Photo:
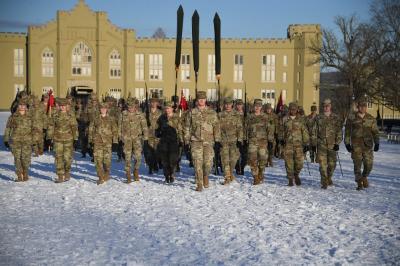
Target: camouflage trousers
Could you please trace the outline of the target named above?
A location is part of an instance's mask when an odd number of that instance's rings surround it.
[[[299,175],[303,167],[304,159],[303,149],[302,145],[286,144],[283,150],[283,154],[285,162],[285,166],[287,174],[288,179],[293,179],[294,177]]]
[[[131,167],[132,154],[133,154],[135,162],[134,163],[134,170],[139,170],[142,158],[141,159],[142,153],[142,143],[140,138],[135,138],[124,142],[125,165],[125,171],[130,173]]]
[[[59,141],[55,142],[54,143],[55,161],[56,171],[57,175],[63,175],[70,172],[73,158],[73,141],[57,142]]]
[[[275,141],[271,142],[273,143],[273,146],[271,150],[267,150],[268,155],[267,158],[267,164],[269,164],[269,166],[272,166],[272,162],[275,151],[276,146],[276,142]]]
[[[15,171],[17,175],[18,176],[23,173],[28,173],[28,171],[31,161],[31,157],[32,147],[30,143],[24,142],[13,142],[11,146],[11,150],[14,157]]]
[[[35,154],[39,154],[43,152],[44,148],[44,135],[43,131],[39,131],[41,132],[35,132],[33,138],[34,142],[33,145],[33,149],[35,153]]]
[[[102,176],[103,175],[105,171],[109,171],[111,167],[112,151],[112,144],[95,143],[94,146],[94,150],[93,152],[96,169],[98,176]]]
[[[157,149],[159,141],[157,138],[149,138],[148,143],[148,145],[144,146],[144,154],[145,160],[148,166],[153,170],[157,170],[158,168],[158,163],[161,159],[160,160],[160,156],[158,156]]]
[[[160,143],[159,145],[158,152],[160,153],[161,161],[162,163],[164,176],[168,177],[169,176],[174,175],[174,174],[176,170],[179,159],[180,158],[181,150],[178,144],[179,143]]]
[[[319,164],[319,169],[321,177],[321,185],[328,184],[328,180],[331,180],[333,174],[336,167],[336,163],[337,159],[336,153],[333,149],[329,149],[326,145],[322,144],[318,144],[317,161]]]
[[[208,142],[196,141],[192,141],[191,144],[191,153],[195,171],[196,183],[200,185],[203,185],[203,177],[209,175],[213,164],[214,153],[213,144]]]
[[[220,152],[222,163],[223,168],[225,175],[230,175],[232,174],[235,167],[236,163],[239,158],[240,155],[239,150],[236,144],[236,142],[222,142],[222,147]]]
[[[255,178],[259,173],[264,171],[265,166],[267,162],[267,153],[268,155],[267,146],[267,140],[251,140],[249,141],[248,152],[248,162],[250,166],[252,174]]]
[[[353,160],[354,165],[354,169],[355,179],[356,182],[360,180],[364,177],[368,177],[373,167],[373,153],[372,148],[368,147],[363,143],[359,144],[353,144],[353,150],[351,156]],[[363,168],[362,172],[361,168]]]

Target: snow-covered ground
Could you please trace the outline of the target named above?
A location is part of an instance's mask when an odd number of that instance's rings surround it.
[[[275,160],[275,167],[266,169],[266,183],[258,186],[251,186],[252,179],[248,168],[245,177],[239,177],[236,182],[228,186],[219,185],[224,178],[211,175],[211,187],[200,193],[194,191],[193,171],[185,160],[174,184],[164,184],[161,172],[148,177],[146,166],[141,167],[142,181],[127,185],[124,181],[123,164],[113,159],[112,181],[97,187],[95,169],[89,159],[82,159],[76,152],[72,170],[72,181],[55,185],[54,156],[49,153],[32,160],[29,182],[15,183],[12,154],[1,145],[0,153],[0,264],[11,265],[41,264],[52,265],[100,265],[104,264],[129,265],[163,265],[167,264],[208,265],[331,264],[400,264],[400,145],[389,144],[382,139],[381,151],[375,154],[374,169],[370,177],[370,189],[356,192],[353,174],[353,166],[349,155],[342,145],[340,153],[344,177],[342,177],[338,165],[334,177],[334,186],[326,191],[320,189],[318,165],[310,164],[311,177],[305,164],[301,177],[303,186],[287,188],[283,161]],[[2,133],[8,113],[0,113],[0,127]]]

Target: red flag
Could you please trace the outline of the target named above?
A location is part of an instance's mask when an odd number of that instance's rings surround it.
[[[179,107],[182,110],[186,110],[188,109],[188,105],[185,97],[183,93],[183,90],[181,90],[181,97]]]
[[[277,106],[276,107],[276,111],[275,111],[277,114],[281,112],[282,110],[283,112],[283,104],[282,93],[281,91]]]
[[[52,90],[49,90],[48,94],[49,96],[47,108],[47,113],[49,113],[49,109],[51,113],[51,108],[54,107],[55,103],[55,100],[53,95],[52,94]]]

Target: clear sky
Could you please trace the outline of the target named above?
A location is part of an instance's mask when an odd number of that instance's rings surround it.
[[[185,13],[183,34],[186,38],[191,36],[191,16],[196,8],[200,14],[200,38],[213,37],[213,27],[212,20],[216,11],[220,14],[222,37],[247,38],[285,38],[288,24],[317,23],[326,28],[334,29],[333,21],[335,16],[340,15],[347,16],[354,13],[358,15],[361,21],[367,21],[369,17],[369,7],[371,0],[183,0],[179,1],[173,0],[88,0],[84,1],[95,11],[106,11],[112,23],[123,28],[133,28],[139,37],[150,37],[158,27],[162,27],[166,33],[168,37],[174,37],[176,33],[176,11],[181,3]],[[79,0],[0,0],[0,31],[25,32],[27,25],[44,23],[55,18],[57,10],[70,10]]]

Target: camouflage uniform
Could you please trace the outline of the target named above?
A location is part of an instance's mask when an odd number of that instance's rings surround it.
[[[8,119],[5,130],[3,140],[6,146],[11,148],[14,158],[15,170],[17,177],[18,182],[28,180],[28,172],[31,161],[32,145],[32,136],[33,132],[38,129],[35,126],[34,121],[30,113],[26,110],[25,114],[21,114],[17,109]],[[27,103],[24,99],[20,99],[18,105],[27,105]]]
[[[215,111],[206,106],[202,110],[198,107],[191,110],[186,121],[185,129],[185,143],[189,144],[190,142],[192,159],[194,164],[197,187],[196,190],[201,191],[203,187],[208,188],[209,184],[208,177],[212,167],[214,154],[214,143],[220,143],[221,135],[217,114]],[[199,91],[197,95],[197,99],[206,99],[206,93],[203,91]]]
[[[316,146],[318,151],[317,154],[317,162],[319,163],[319,167],[321,178],[321,182],[322,188],[326,189],[328,185],[332,185],[332,176],[336,167],[337,156],[337,152],[340,144],[342,140],[342,123],[339,117],[336,114],[332,113],[328,116],[324,114],[320,114],[316,117],[315,122],[312,128],[311,133],[311,144],[314,148]],[[323,104],[330,104],[330,100],[325,100]]]
[[[379,133],[376,120],[372,115],[365,113],[363,118],[358,112],[353,117],[349,117],[346,122],[345,129],[345,141],[346,147],[351,154],[352,160],[353,158],[355,179],[358,185],[358,189],[360,189],[368,187],[368,178],[373,166],[373,151],[379,151]],[[359,105],[363,106],[366,105],[366,101],[360,101]],[[363,166],[363,171],[360,170]]]
[[[153,174],[153,171],[157,172],[158,170],[158,164],[160,160],[160,159],[156,151],[157,151],[157,147],[159,142],[159,139],[157,138],[155,133],[158,126],[158,120],[162,114],[162,110],[157,109],[153,111],[149,109],[148,126],[148,145],[144,146],[145,159],[149,167],[149,174]]]
[[[48,130],[47,138],[53,141],[54,143],[55,160],[56,170],[58,177],[57,183],[68,181],[70,177],[70,173],[73,156],[74,143],[78,138],[78,131],[77,122],[74,115],[68,112],[63,112],[59,110],[54,113],[52,118],[49,123]],[[59,106],[66,105],[68,104],[66,99],[56,99]]]
[[[35,126],[35,130],[33,133],[33,148],[36,156],[41,155],[43,154],[44,146],[44,139],[45,131],[47,128],[47,124],[48,120],[46,112],[45,112],[37,98],[34,98],[33,102],[33,106],[31,109],[32,114]]]
[[[267,166],[273,167],[273,159],[272,161],[275,152],[276,144],[276,138],[278,130],[278,117],[273,111],[272,107],[270,103],[267,103],[266,106],[266,115],[269,122],[269,123],[274,125],[274,138],[273,143],[272,141],[273,146],[271,150],[268,150],[268,155],[266,167]],[[268,113],[268,110],[270,110],[270,113]]]
[[[267,161],[267,157],[268,149],[272,149],[272,144],[274,137],[274,125],[263,112],[258,115],[252,112],[247,118],[246,124],[247,128],[246,133],[249,147],[248,148],[248,161],[250,165],[252,174],[254,178],[254,185],[260,184],[264,178],[264,169]],[[254,105],[262,106],[262,100],[258,99],[254,100]]]
[[[133,112],[123,111],[120,117],[120,120],[118,124],[119,130],[118,128],[119,139],[123,141],[124,146],[125,162],[125,169],[128,183],[132,182],[131,181],[131,168],[132,152],[135,160],[134,167],[134,175],[135,181],[139,181],[139,168],[141,163],[142,149],[142,139],[146,143],[148,139],[148,129],[145,116],[142,112],[137,110]],[[137,99],[128,101],[128,108],[134,107],[138,108],[139,103]]]
[[[167,114],[162,114],[158,120],[158,127],[156,133],[157,137],[159,137],[158,151],[160,155],[162,163],[165,179],[167,183],[174,182],[175,176],[174,176],[180,155],[180,149],[183,144],[183,129],[181,119],[177,114],[173,114],[172,117],[168,117]],[[172,108],[174,104],[173,102],[169,102],[164,106]]]
[[[240,117],[240,123],[242,124],[243,132],[242,131],[243,138],[243,142],[241,146],[239,148],[239,158],[236,164],[236,173],[240,175],[244,175],[244,169],[247,163],[248,147],[247,141],[245,135],[246,137],[246,128],[247,128],[245,124],[246,123],[246,119],[245,114],[244,115],[245,110],[241,111],[236,110]],[[243,101],[241,99],[237,99],[239,100],[236,100],[236,107],[239,105],[243,105]]]
[[[82,104],[80,104],[77,111],[76,116],[78,124],[79,138],[79,145],[81,149],[82,157],[83,158],[85,158],[88,151],[88,142],[89,144],[88,138],[89,118],[88,108],[86,107]]]
[[[107,114],[104,118],[100,115],[90,124],[89,131],[89,142],[94,144],[94,148],[93,152],[96,169],[99,179],[97,183],[101,184],[109,179],[110,175],[111,162],[112,154],[112,143],[118,143],[118,129],[116,121],[111,117]],[[100,108],[108,108],[107,104],[104,103],[100,105]]]
[[[301,183],[299,175],[303,167],[304,158],[304,154],[308,149],[309,140],[309,136],[308,131],[304,123],[304,119],[298,114],[294,117],[291,117],[290,113],[282,119],[282,128],[279,133],[280,135],[279,137],[280,141],[284,146],[283,150],[283,154],[285,161],[285,166],[289,182],[289,186],[293,186],[293,179],[295,179],[296,185],[300,185]],[[289,109],[293,108],[297,109],[297,105],[294,103],[290,103]]]
[[[233,173],[234,168],[236,163],[240,156],[239,149],[243,144],[243,125],[242,120],[240,114],[236,111],[232,109],[231,111],[224,111],[218,114],[220,124],[221,134],[221,140],[222,148],[220,153],[221,155],[222,163],[225,176],[225,180],[224,184],[228,184],[229,182],[233,181],[235,177]],[[224,99],[224,104],[232,104],[233,100],[229,98]]]

